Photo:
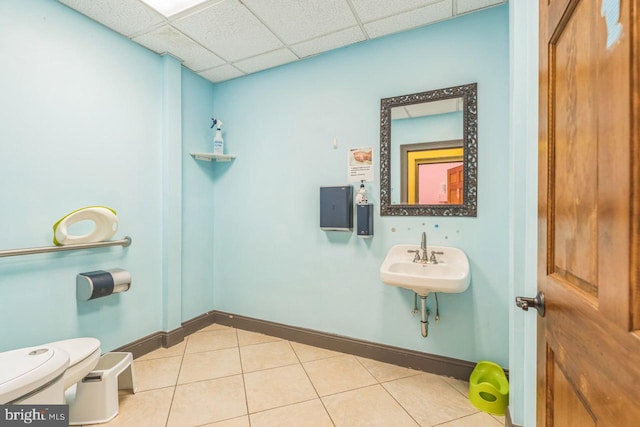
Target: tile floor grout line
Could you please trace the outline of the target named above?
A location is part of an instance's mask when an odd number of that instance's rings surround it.
[[[360,362],[367,370],[366,366],[359,360],[362,359],[371,360],[375,362],[401,368],[402,368],[411,372],[406,375],[392,379],[384,381],[380,381],[379,380],[380,384],[393,381],[411,377],[416,376],[423,374],[431,374],[428,372],[408,367],[397,365],[393,363],[383,362],[378,360],[365,358],[366,357],[356,356]],[[436,374],[432,374],[433,375],[440,375]]]
[[[444,380],[448,385],[463,396],[467,398],[468,398],[468,392],[467,394],[463,393],[459,390],[452,384],[449,381],[445,380]]]
[[[414,417],[404,405],[399,401],[395,398],[391,392],[384,387],[383,383],[379,383],[380,386],[402,409],[418,426],[421,426],[421,423],[416,419]]]
[[[236,339],[238,344],[237,349],[238,354],[240,361],[241,376],[243,384],[244,396],[246,410],[246,414],[249,425],[251,427],[251,419],[249,410],[248,399],[248,395],[246,385],[244,367],[242,360],[242,354],[240,350],[240,345],[237,328],[234,328],[236,333]]]
[[[242,372],[235,374],[224,375],[220,377],[207,378],[186,383],[178,384],[176,386],[190,385],[193,384],[204,383],[209,381],[218,380],[222,380],[226,378],[230,378],[235,377],[242,375]],[[154,390],[159,390],[157,389],[151,389]],[[165,387],[160,387],[163,388],[167,388]]]
[[[245,404],[247,408],[247,413],[243,415],[224,419],[212,422],[215,424],[216,423],[228,421],[241,418],[247,417],[248,422],[250,427],[250,419],[248,409],[246,387],[244,382],[244,378],[242,370],[242,366],[241,357],[239,350],[239,340],[237,334],[237,328],[236,330],[236,338],[238,342],[238,345],[234,347],[225,348],[226,350],[234,348],[238,349],[238,354],[240,361],[240,366],[241,372],[238,374],[234,374],[221,377],[211,378],[214,379],[227,378],[240,375],[242,377],[244,394],[245,398]],[[200,424],[193,427],[198,427],[207,426],[213,423],[207,422],[206,423]],[[200,380],[186,384],[191,384],[196,382],[209,381],[207,380]],[[217,350],[213,350],[211,352],[215,351],[219,351]],[[201,331],[195,332],[197,333]],[[220,349],[221,350],[225,349]]]
[[[261,342],[254,343],[242,345],[239,344],[239,347],[248,347],[260,345],[264,344],[268,344],[280,341],[285,341],[285,340],[278,338],[274,337],[273,336],[274,340]],[[265,334],[260,334],[263,335]],[[269,335],[264,335],[267,336]]]
[[[175,385],[178,386],[189,385],[198,383],[211,381],[216,380],[229,378],[238,376],[243,375],[241,371],[240,373],[236,373],[217,377],[202,379],[197,380],[179,384]]]
[[[209,331],[197,331],[185,337],[184,347],[181,353],[176,355],[165,355],[152,359],[142,360],[138,363],[180,357],[179,369],[173,385],[140,391],[144,393],[173,387],[169,408],[164,425],[168,427],[178,387],[184,385],[232,377],[242,375],[245,407],[245,414],[215,421],[217,423],[237,419],[246,419],[249,427],[252,425],[251,415],[288,407],[308,402],[312,402],[319,399],[333,427],[337,425],[334,421],[325,404],[324,398],[330,397],[368,388],[377,385],[382,387],[386,394],[396,402],[409,417],[413,421],[418,425],[420,424],[403,404],[384,386],[393,382],[425,374],[437,376],[440,380],[445,382],[461,396],[466,397],[456,382],[451,382],[447,377],[420,371],[411,370],[408,375],[386,380],[383,380],[385,376],[383,370],[379,378],[374,375],[375,365],[368,369],[363,360],[369,360],[363,357],[345,353],[337,352],[329,356],[302,362],[301,357],[304,351],[299,354],[294,347],[294,343],[308,346],[312,348],[316,347],[304,344],[263,334],[259,334],[273,339],[273,341],[259,342],[240,346],[240,334],[237,328],[228,327],[224,329]],[[315,392],[315,397],[249,413],[247,385],[245,380],[247,375],[296,365],[301,366],[305,375]],[[363,367],[374,381],[374,383],[353,388],[321,396],[310,377],[305,365],[334,358],[349,356],[356,359],[358,366]],[[234,348],[240,363],[240,373],[226,375],[214,378],[200,379],[179,385],[179,379],[183,370],[186,356],[190,354],[213,353],[225,350],[229,351]],[[285,341],[294,354],[296,362],[247,372],[243,364],[241,348]],[[232,346],[205,350],[188,353],[187,349],[190,338],[203,332],[225,332],[234,332],[236,344]],[[455,421],[477,416],[480,412],[476,407],[474,412],[470,413],[438,423],[433,426],[443,426]],[[486,421],[497,427],[503,424],[497,417],[487,413],[490,418],[486,418]],[[197,425],[202,427],[211,423]],[[206,360],[210,355],[203,355]],[[212,338],[216,338],[214,334],[210,334]],[[269,372],[264,374],[270,376]],[[229,339],[231,334],[227,334]]]
[[[320,396],[321,399],[327,397],[335,396],[341,394],[363,389],[376,386],[377,385],[382,385],[377,383],[375,384],[371,384],[357,387],[342,391]]]
[[[411,369],[411,370],[416,373],[412,373],[409,375],[404,376],[384,381],[380,380],[360,361],[360,357],[356,356],[356,358],[360,364],[364,367],[377,382],[380,385],[386,390],[384,386],[384,384],[416,376],[423,374],[424,372]],[[389,365],[397,366],[399,365],[396,365],[391,364]],[[379,362],[382,363],[387,363],[385,362]],[[410,369],[411,368],[406,368],[406,369]]]
[[[172,408],[176,393],[178,385],[179,376],[182,369],[182,365],[184,361],[184,358],[186,353],[187,343],[185,342],[185,347],[183,351],[180,363],[180,367],[177,374],[173,388],[173,393],[171,398],[171,402],[169,406],[169,411],[168,409],[167,417],[165,423],[165,427],[168,427],[168,423],[170,418]],[[185,341],[189,341],[188,340],[188,335],[186,338],[185,336]]]
[[[219,350],[230,348],[238,347],[238,340],[237,333],[235,328],[229,328],[230,330],[225,329],[209,331],[199,331],[192,334],[187,337],[190,337],[196,335],[213,334],[221,332],[229,332],[233,331],[235,333],[236,343],[233,345],[225,346],[217,348],[211,348],[203,350],[197,351],[188,351],[185,345],[185,354],[203,353],[204,352]]]
[[[289,363],[285,365],[284,365],[266,368],[257,370],[248,371],[245,373],[244,371],[243,374],[251,374],[259,372],[265,372],[263,371],[273,370],[290,366],[294,366],[298,364],[299,363]]]
[[[180,383],[178,377],[178,385],[183,385],[192,384],[214,380],[228,378],[244,374],[242,371],[241,359],[240,361],[240,372],[230,373],[212,377],[205,378],[201,378],[181,383]],[[226,349],[214,350],[205,353],[215,353],[221,351],[226,351],[233,350],[233,348],[224,348]],[[201,354],[205,352],[201,352],[199,353],[190,353],[187,355]]]
[[[171,356],[158,359],[140,360],[142,361],[134,360],[138,365],[143,364],[147,364],[150,362],[156,362],[160,360],[173,359],[181,358],[184,356],[178,355],[175,355]]]
[[[317,398],[320,402],[322,404],[323,408],[328,416],[330,421],[333,425],[335,427],[336,425],[324,402],[320,396],[308,373],[295,349],[291,343],[291,341],[287,340],[295,355],[302,369],[313,388],[317,396]]]
[[[175,387],[179,386],[192,384],[214,380],[228,378],[240,375],[242,375],[242,365],[241,368],[241,372],[235,373],[209,378],[202,378],[197,380],[181,383],[179,382],[180,374],[184,362],[184,358],[188,355],[207,353],[211,353],[226,350],[231,350],[238,347],[230,347],[214,350],[210,350],[201,352],[189,353],[184,352],[182,356],[177,355],[166,357],[167,358],[176,358],[181,357],[181,361],[180,366],[177,377]],[[169,387],[171,386],[161,386],[163,387],[152,388],[144,390],[141,392],[147,391],[156,390]],[[185,337],[186,340],[189,337]],[[186,345],[185,348],[186,351]]]
[[[488,414],[491,416],[499,423],[502,425],[504,425],[506,422],[506,420],[500,420],[496,417],[505,417],[505,415],[500,415]]]
[[[482,412],[474,408],[477,411],[466,415],[448,420],[433,426],[431,427],[434,427],[454,421],[463,418],[474,415],[480,412]],[[425,374],[433,375],[437,376],[439,379],[447,384],[457,392],[463,396],[463,397],[467,397],[463,393],[456,389],[454,386],[444,379],[444,377],[440,375],[428,373]],[[408,412],[400,402],[398,402],[403,408],[404,410]],[[385,383],[396,381],[397,380],[386,381]],[[383,386],[387,392],[389,391]],[[404,378],[399,378],[401,379],[396,379],[399,380]],[[390,391],[389,394],[391,394]],[[409,377],[404,377],[407,378]]]
[[[301,362],[302,364],[307,363],[312,363],[320,361],[328,360],[328,359],[340,357],[349,356],[349,354],[343,353],[339,354],[325,357],[321,357],[317,359],[305,361],[306,362]]]
[[[337,394],[346,393],[354,390],[358,390],[376,385],[379,385],[378,380],[365,369],[367,372],[375,382],[375,384],[369,384],[352,388],[334,393],[327,394],[323,396],[319,395],[321,394],[316,390],[321,401],[324,397],[334,396]],[[304,365],[304,363],[301,363],[302,367],[314,388],[315,390],[315,386],[311,380]],[[354,358],[357,357],[350,354],[345,353],[341,353],[340,355],[334,357],[341,357],[350,356]],[[313,360],[305,363],[312,363],[317,361]],[[328,360],[326,359],[317,359],[320,360]],[[324,406],[324,401],[323,404]]]
[[[202,424],[198,424],[194,426],[190,426],[193,427],[201,427],[228,421],[237,419],[245,417],[249,418],[248,417],[248,415],[241,415],[243,416],[238,416],[215,421],[213,423],[209,422]]]
[[[418,376],[422,374],[424,374],[427,372],[418,372],[418,373],[402,377],[400,377],[383,381],[379,381],[381,385],[410,378]]]
[[[261,409],[261,410],[249,413],[248,416],[257,414],[267,412],[278,409],[286,408],[287,407],[309,402],[316,400],[320,400],[321,402],[321,397],[317,397],[309,399],[308,399],[297,402],[290,403],[277,406],[266,409]]]
[[[434,427],[441,426],[448,423],[470,417],[482,412],[483,411],[479,411],[459,417],[451,419],[452,420],[445,421],[437,424],[431,427]],[[497,420],[495,421],[499,423]]]
[[[320,396],[316,387],[310,377],[299,356],[291,344],[291,342],[287,340],[287,341],[292,349],[297,360],[302,369],[313,388],[315,393],[316,393],[317,398],[321,400]]]
[[[212,349],[203,350],[201,351],[197,351],[185,352],[185,354],[196,354],[209,352],[221,350],[236,348],[238,346],[230,346],[228,347],[224,347]]]
[[[395,380],[386,381],[380,384],[387,393],[402,407],[405,412],[407,412],[410,417],[420,425],[420,424],[411,414],[408,409],[404,407],[405,406],[395,398],[384,386],[384,384],[403,379],[409,377],[400,378]],[[474,415],[482,411],[477,410],[475,412],[455,418],[437,424],[432,426],[433,427],[439,426],[447,423],[467,417]],[[455,389],[452,385],[447,382],[451,387]],[[442,381],[446,382],[443,378]],[[461,394],[458,390],[455,390]],[[498,423],[500,421],[496,420]]]
[[[362,366],[376,382],[376,383],[381,384],[381,383],[378,379],[361,361],[359,357],[355,356],[354,357],[358,363]]]
[[[254,370],[249,371],[245,372],[248,374],[270,370],[286,367],[290,366],[294,366],[298,364],[299,363],[287,363],[287,364],[271,367]]]
[[[331,350],[321,347],[314,346],[289,340],[290,343],[293,342],[297,344],[329,351],[337,354],[333,355],[326,356],[323,356],[316,359],[305,361],[300,361],[300,363],[307,363],[339,357],[348,356],[353,356],[353,355],[346,353],[339,352],[334,350]],[[295,348],[294,351],[295,353]]]
[[[251,412],[250,415],[253,415],[271,411],[277,409],[286,408],[284,407],[292,406],[312,401],[313,401],[320,398],[319,397],[315,397],[315,398],[306,399],[298,402],[296,402],[284,404],[277,406],[259,410],[254,412]]]

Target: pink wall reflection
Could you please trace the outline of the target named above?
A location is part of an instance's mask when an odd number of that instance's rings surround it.
[[[447,203],[447,193],[446,189],[447,181],[447,170],[462,165],[462,162],[450,162],[446,163],[422,164],[418,166],[419,185],[418,204],[438,204]]]

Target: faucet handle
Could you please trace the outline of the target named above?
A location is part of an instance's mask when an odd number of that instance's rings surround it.
[[[435,264],[439,264],[435,255],[442,255],[445,253],[441,251],[431,251],[431,255],[429,261],[429,262]]]
[[[418,250],[407,250],[408,253],[413,253],[415,254],[413,262],[420,262],[421,258],[420,257],[420,251]]]

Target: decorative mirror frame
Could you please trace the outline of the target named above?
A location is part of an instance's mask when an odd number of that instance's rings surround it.
[[[381,205],[380,212],[381,216],[458,216],[477,217],[477,173],[478,163],[477,118],[477,83],[464,85],[430,91],[381,99],[380,128],[380,195]],[[463,97],[463,145],[464,149],[463,158],[464,166],[463,203],[458,205],[430,205],[408,204],[391,204],[391,109],[395,107],[459,97]]]

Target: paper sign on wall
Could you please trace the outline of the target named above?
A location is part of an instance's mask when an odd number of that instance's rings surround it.
[[[348,154],[348,182],[358,182],[362,181],[369,182],[373,182],[373,151],[372,146],[368,147],[350,148]]]

